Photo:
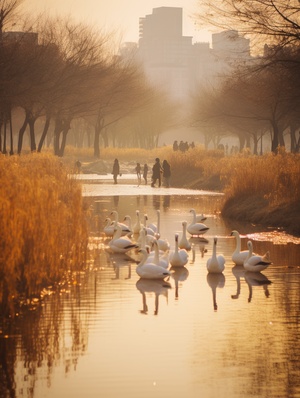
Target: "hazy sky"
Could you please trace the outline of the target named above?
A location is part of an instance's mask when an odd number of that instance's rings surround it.
[[[28,11],[33,13],[46,11],[50,15],[65,15],[70,16],[77,21],[83,22],[109,31],[117,29],[121,33],[124,41],[138,41],[139,27],[139,18],[152,13],[153,8],[165,6],[183,8],[183,35],[188,36],[193,36],[194,41],[210,41],[211,37],[211,32],[201,32],[196,28],[194,19],[192,17],[193,13],[197,10],[197,0],[25,0],[24,5]]]

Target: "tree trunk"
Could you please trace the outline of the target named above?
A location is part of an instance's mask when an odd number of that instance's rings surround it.
[[[38,152],[41,152],[43,144],[44,144],[47,134],[47,133],[49,129],[51,117],[49,116],[47,116],[46,119],[42,134],[39,143],[38,148]]]
[[[25,116],[25,118],[23,124],[20,129],[19,131],[18,140],[18,147],[17,152],[20,156],[22,150],[23,140],[24,134],[26,130],[26,128],[28,124],[28,114],[26,111]]]
[[[32,116],[30,116],[28,121],[30,136],[30,140],[31,152],[35,152],[36,150],[36,142],[35,137],[34,126],[36,118],[35,118]]]
[[[271,151],[274,153],[276,153],[278,149],[279,143],[279,129],[277,123],[274,121],[271,122],[271,123],[273,131],[272,141],[271,146]]]
[[[12,116],[11,107],[9,110],[9,117],[10,133],[10,155],[13,155],[14,154],[13,145],[13,135],[12,120]]]

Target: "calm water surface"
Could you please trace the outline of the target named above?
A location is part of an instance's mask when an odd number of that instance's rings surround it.
[[[193,194],[187,195],[170,194],[148,195],[94,196],[89,188],[85,187],[86,200],[92,208],[89,271],[77,277],[70,286],[59,294],[46,294],[43,306],[31,311],[28,317],[17,320],[15,326],[8,330],[2,327],[1,350],[1,397],[63,398],[68,397],[138,398],[167,397],[177,398],[254,397],[300,397],[300,347],[299,343],[300,307],[300,240],[273,229],[264,230],[257,226],[238,225],[224,222],[218,212],[221,196]],[[135,222],[135,210],[148,214],[149,222],[156,222],[156,209],[161,209],[161,237],[168,239],[173,249],[175,232],[181,233],[182,220],[191,221],[190,208],[207,216],[206,224],[210,228],[205,236],[206,240],[193,239],[194,247],[190,253],[189,262],[184,268],[177,270],[166,282],[141,280],[134,271],[140,255],[134,252],[124,255],[111,255],[105,250],[108,241],[103,234],[104,221],[112,210],[118,210],[120,222],[128,214]],[[245,273],[241,267],[234,266],[230,258],[235,247],[235,239],[229,236],[232,229],[238,229],[242,236],[242,249],[246,248],[247,239],[252,239],[255,252],[262,254],[269,249],[273,264],[262,273]],[[217,253],[223,253],[226,259],[226,269],[222,275],[207,275],[206,262],[211,255],[213,238],[218,235]]]

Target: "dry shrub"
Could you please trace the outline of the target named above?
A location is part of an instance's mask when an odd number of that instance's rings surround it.
[[[3,311],[12,312],[14,302],[21,297],[27,297],[38,296],[42,287],[62,280],[68,272],[79,271],[84,260],[87,241],[87,234],[86,223],[82,206],[81,186],[76,181],[69,179],[67,170],[62,164],[60,160],[51,155],[31,154],[21,157],[14,156],[10,157],[0,156],[0,165],[1,169],[0,180],[1,187],[0,194],[0,240],[1,244],[0,257],[0,302]]]
[[[263,156],[254,156],[248,157],[234,156],[226,158],[222,168],[222,177],[226,182],[226,191],[225,189],[226,198],[236,198],[248,196],[260,196],[267,200],[272,205],[276,205],[284,203],[294,203],[300,200],[300,158],[299,154],[283,153],[276,154],[270,153]]]

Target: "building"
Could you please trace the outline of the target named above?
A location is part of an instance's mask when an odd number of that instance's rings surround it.
[[[212,34],[212,49],[208,43],[192,43],[193,37],[182,35],[183,11],[181,7],[161,7],[153,9],[153,13],[139,19],[139,41],[137,51],[139,60],[143,66],[145,72],[151,83],[158,87],[165,89],[175,100],[184,100],[188,98],[198,84],[217,84],[220,76],[227,72],[231,61],[244,60],[250,58],[250,45],[249,40],[239,36],[238,32],[233,30]]]

